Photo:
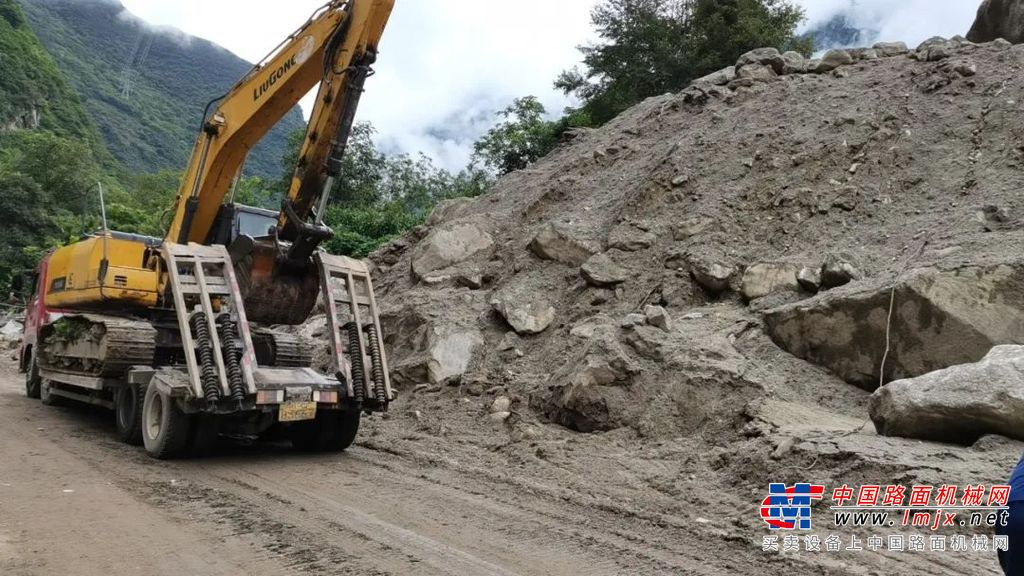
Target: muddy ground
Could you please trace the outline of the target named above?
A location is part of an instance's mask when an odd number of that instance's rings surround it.
[[[191,461],[156,462],[137,449],[116,442],[110,413],[86,407],[49,408],[23,396],[21,377],[6,363],[0,381],[0,573],[13,576],[61,574],[91,575],[252,574],[540,575],[695,574],[998,574],[994,554],[911,554],[859,552],[783,556],[762,552],[757,505],[763,495],[757,490],[736,489],[737,473],[747,482],[824,480],[816,471],[843,462],[843,481],[897,477],[906,480],[997,481],[1022,446],[988,438],[981,457],[964,449],[877,437],[858,428],[861,422],[832,418],[807,406],[804,412],[769,416],[789,420],[804,438],[789,456],[770,461],[771,447],[696,451],[691,443],[639,442],[629,434],[579,435],[539,423],[536,440],[513,441],[478,410],[452,410],[474,402],[450,392],[421,399],[400,401],[389,419],[369,421],[356,447],[341,456],[294,455],[286,446],[225,444],[211,457]],[[467,414],[463,420],[450,422],[430,415],[442,412]]]

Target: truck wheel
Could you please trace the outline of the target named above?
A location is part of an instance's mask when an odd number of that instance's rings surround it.
[[[51,390],[52,388],[52,384],[50,380],[46,379],[40,379],[40,399],[43,404],[49,406],[59,406],[64,404],[64,399],[56,395],[52,394]]]
[[[314,452],[341,452],[348,448],[354,441],[358,431],[360,420],[360,412],[323,411],[317,414],[316,420],[292,424],[289,430],[290,439],[294,448],[301,451]]]
[[[118,438],[125,443],[138,446],[143,444],[142,433],[142,420],[144,399],[144,394],[139,384],[128,384],[117,389],[115,396],[115,419]]]
[[[157,386],[149,385],[146,390],[143,405],[142,435],[145,448],[147,452],[151,457],[159,459],[172,459],[182,455],[186,446],[191,425],[191,417],[180,409],[171,397],[158,391]]]
[[[29,364],[26,371],[26,394],[28,398],[36,399],[40,399],[41,389],[41,378],[39,369],[36,361],[34,351],[30,356]]]

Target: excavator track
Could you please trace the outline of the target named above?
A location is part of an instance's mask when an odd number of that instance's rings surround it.
[[[156,346],[157,330],[148,322],[117,317],[93,315],[66,316],[43,328],[41,353],[39,357],[41,367],[88,376],[109,378],[122,376],[133,366],[152,366]]]
[[[304,368],[311,367],[313,363],[313,348],[308,341],[296,335],[263,328],[252,331],[253,341],[259,363],[263,365],[285,368]]]

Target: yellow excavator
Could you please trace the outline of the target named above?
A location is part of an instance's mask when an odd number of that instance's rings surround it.
[[[344,451],[355,439],[361,415],[385,411],[395,396],[390,383],[378,313],[369,271],[363,262],[327,254],[319,246],[334,233],[322,223],[365,83],[370,74],[394,0],[331,0],[224,95],[208,104],[165,239],[105,231],[52,252],[38,265],[35,295],[27,312],[20,364],[26,375],[26,393],[51,405],[71,399],[113,408],[119,438],[140,445],[154,458],[173,458],[205,449],[220,435],[252,439],[272,433],[289,439],[298,450]],[[279,213],[230,203],[248,151],[317,84],[318,93],[289,192]],[[313,345],[286,328],[306,322],[320,299],[326,314],[331,373],[324,375],[312,369]]]

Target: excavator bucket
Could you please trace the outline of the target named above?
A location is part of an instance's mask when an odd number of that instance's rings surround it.
[[[304,264],[289,264],[283,259],[277,244],[271,239],[256,239],[242,251],[232,245],[232,255],[239,284],[250,321],[266,325],[299,325],[307,320],[316,304],[320,289],[320,275],[316,264],[311,261]]]

